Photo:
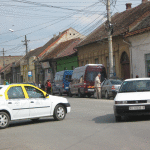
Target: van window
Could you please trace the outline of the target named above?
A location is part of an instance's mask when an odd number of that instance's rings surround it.
[[[86,81],[95,81],[95,77],[97,76],[98,72],[96,71],[87,71],[86,77]]]
[[[66,75],[65,80],[70,80],[72,75]]]

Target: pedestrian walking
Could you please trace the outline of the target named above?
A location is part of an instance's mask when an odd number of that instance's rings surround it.
[[[100,79],[101,75],[99,72],[95,79],[95,85],[94,85],[96,92],[97,99],[100,99],[101,97],[101,83]]]

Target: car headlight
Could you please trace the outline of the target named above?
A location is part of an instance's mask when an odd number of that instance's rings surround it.
[[[115,101],[115,104],[127,104],[127,101]]]

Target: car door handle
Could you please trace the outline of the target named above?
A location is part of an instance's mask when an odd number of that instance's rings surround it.
[[[29,102],[32,103],[34,103],[34,101]]]
[[[12,102],[8,102],[8,104],[12,104]]]

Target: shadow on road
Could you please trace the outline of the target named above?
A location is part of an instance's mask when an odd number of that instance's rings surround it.
[[[95,123],[115,123],[115,119],[114,114],[108,114],[106,115],[97,117],[91,120],[95,121]]]
[[[150,116],[132,116],[128,117],[126,116],[121,118],[123,119],[119,122],[116,122],[115,119],[115,118],[114,114],[108,114],[106,115],[97,117],[91,120],[94,121],[96,122],[94,123],[105,123],[103,124],[108,123],[106,124],[110,123],[117,123],[130,122],[135,122],[146,121],[150,121]]]
[[[8,128],[22,126],[30,125],[42,123],[48,122],[52,122],[56,121],[52,118],[42,118],[37,121],[33,121],[29,119],[27,120],[14,121],[10,122],[10,124]]]

